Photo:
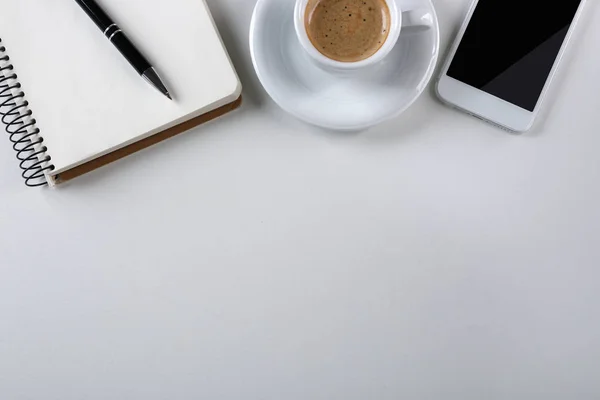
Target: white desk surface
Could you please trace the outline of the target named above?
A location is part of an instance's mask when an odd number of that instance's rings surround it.
[[[405,115],[369,131],[352,135],[320,132],[285,115],[267,97],[253,72],[247,43],[253,0],[208,0],[245,86],[245,103],[241,111],[96,172],[58,190],[24,188],[7,138],[0,148],[0,400],[210,399],[361,400],[600,399],[600,76],[600,6],[591,0],[545,110],[543,119],[530,134],[515,137],[443,106],[428,92]],[[436,0],[445,49],[467,10],[467,0]]]

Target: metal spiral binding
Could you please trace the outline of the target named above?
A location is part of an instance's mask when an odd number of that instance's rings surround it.
[[[13,143],[13,148],[16,152],[16,156],[20,163],[19,167],[23,170],[22,176],[27,186],[32,187],[43,186],[47,184],[45,172],[55,170],[54,166],[48,163],[52,158],[46,154],[47,148],[42,145],[44,139],[39,135],[40,131],[35,125],[36,121],[32,116],[32,112],[28,107],[29,103],[24,99],[25,95],[21,89],[21,85],[17,80],[17,76],[12,65],[0,38],[0,121],[5,125],[5,129],[9,136],[9,140]]]

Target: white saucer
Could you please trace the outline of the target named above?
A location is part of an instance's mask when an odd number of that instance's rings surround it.
[[[421,32],[402,34],[397,45],[385,59],[371,69],[352,76],[336,76],[322,70],[316,66],[302,48],[295,34],[293,17],[295,0],[258,0],[254,11],[250,28],[250,47],[253,63],[258,76],[266,91],[281,108],[298,118],[311,124],[332,130],[360,130],[368,128],[398,115],[408,108],[421,94],[432,77],[439,53],[439,27],[434,8],[430,0],[397,0],[403,7],[405,2],[430,9],[434,20],[432,28]]]

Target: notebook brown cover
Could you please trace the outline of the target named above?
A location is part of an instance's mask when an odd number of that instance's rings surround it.
[[[237,100],[207,113],[187,121],[183,123],[127,146],[78,166],[63,172],[53,177],[56,184],[60,184],[80,176],[139,151],[170,138],[223,115],[234,110],[240,106],[242,101],[241,95]]]

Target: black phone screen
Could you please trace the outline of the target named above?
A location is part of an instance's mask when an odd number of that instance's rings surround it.
[[[563,0],[559,1],[537,0],[480,0],[476,8],[448,71],[447,75],[462,82],[530,111],[534,110],[582,0]]]

